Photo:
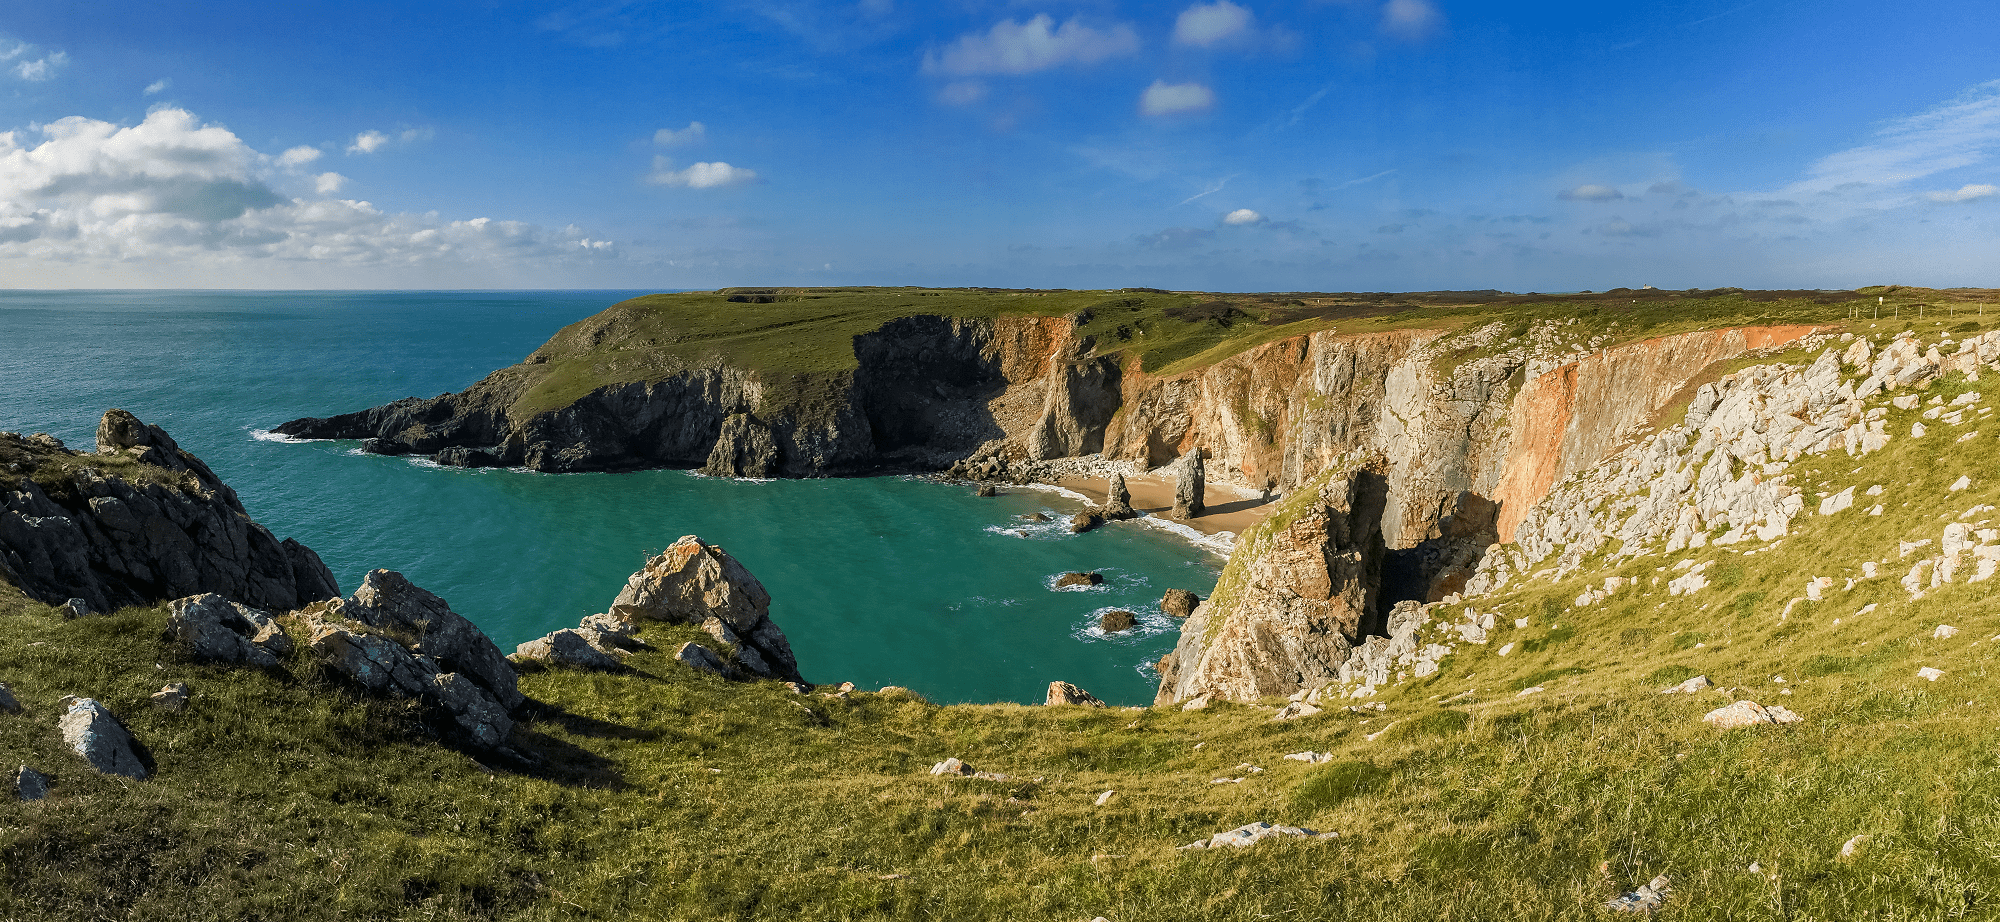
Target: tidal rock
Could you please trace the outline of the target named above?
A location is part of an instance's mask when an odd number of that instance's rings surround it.
[[[140,780],[148,777],[148,770],[136,750],[136,741],[109,709],[93,699],[83,698],[70,703],[58,724],[65,743],[99,772]]]
[[[1080,687],[1067,682],[1056,681],[1049,684],[1045,704],[1047,706],[1077,705],[1100,708],[1106,707],[1105,703]]]
[[[23,709],[10,687],[4,683],[0,683],[0,712],[15,714],[21,713]]]
[[[475,469],[504,467],[506,462],[494,452],[483,449],[466,447],[454,447],[440,450],[433,455],[433,461],[441,466]]]
[[[1201,516],[1204,512],[1205,476],[1203,449],[1197,446],[1188,450],[1177,463],[1174,505],[1171,514],[1176,519],[1185,520]]]
[[[1332,832],[1320,833],[1306,828],[1273,824],[1267,821],[1261,821],[1214,834],[1210,838],[1179,847],[1179,850],[1198,850],[1224,847],[1245,848],[1273,838],[1290,837],[1312,840],[1326,840],[1337,838],[1338,834]]]
[[[445,600],[413,584],[399,572],[381,569],[369,571],[360,587],[349,598],[331,603],[328,613],[359,622],[400,637],[411,638],[410,652],[432,658],[441,666],[435,672],[465,673],[480,684],[505,708],[511,710],[526,700],[517,688],[518,676],[496,644],[466,618],[451,610]]]
[[[1089,572],[1066,572],[1057,577],[1054,583],[1054,588],[1059,589],[1075,586],[1095,586],[1103,583],[1104,579],[1100,572],[1091,571]]]
[[[164,639],[177,645],[191,658],[201,661],[269,668],[278,665],[278,656],[290,652],[293,643],[271,614],[230,601],[214,592],[172,601]]]
[[[1137,517],[1138,513],[1130,506],[1130,495],[1123,474],[1113,473],[1109,478],[1106,500],[1102,510],[1103,517],[1110,520],[1123,520]]]
[[[362,440],[359,448],[363,453],[368,454],[387,456],[401,456],[409,454],[413,451],[413,447],[408,443],[393,439],[381,438],[368,438]]]
[[[1743,700],[1710,712],[1701,719],[1718,729],[1729,730],[1765,725],[1780,725],[1800,722],[1804,718],[1780,706],[1763,706],[1753,701]]]
[[[56,442],[0,432],[0,470],[37,475],[17,479],[0,473],[0,573],[37,601],[66,607],[72,616],[211,592],[266,610],[290,610],[338,594],[331,574],[313,552],[294,541],[277,539],[247,516],[236,496],[200,460],[178,448],[166,434],[120,411],[111,411],[100,425],[101,456],[71,452]],[[109,460],[114,455],[143,465],[137,469]]]
[[[975,491],[975,496],[985,498],[998,496],[996,488],[991,483],[980,483]]]
[[[1031,522],[1044,523],[1051,521],[1049,516],[1040,512],[1034,512],[1020,516],[1023,520]]]
[[[769,617],[770,596],[758,580],[722,548],[704,543],[694,536],[684,536],[631,576],[611,607],[610,617],[628,622],[644,619],[699,625],[727,646],[746,670],[759,677],[801,682],[795,657],[781,629]]]
[[[154,707],[165,712],[176,713],[184,710],[189,700],[190,694],[189,686],[182,681],[165,685],[161,690],[152,694],[150,699]]]
[[[1086,510],[1071,517],[1069,524],[1069,530],[1073,533],[1082,533],[1090,531],[1102,526],[1106,521],[1106,517],[1101,513],[1095,510]]]
[[[1167,589],[1160,602],[1162,612],[1176,618],[1186,618],[1191,616],[1202,600],[1190,591],[1179,589]]]
[[[701,472],[714,476],[763,479],[777,476],[782,468],[776,442],[769,428],[749,414],[739,412],[728,416]]]
[[[47,797],[54,779],[50,776],[25,765],[21,765],[16,775],[15,781],[18,800],[25,802],[43,799]]]
[[[715,652],[698,643],[688,642],[682,644],[675,652],[674,659],[693,669],[721,676],[727,676],[729,669]]]
[[[1104,633],[1118,633],[1130,630],[1137,625],[1137,619],[1133,612],[1115,609],[1105,612],[1100,618],[1100,630]]]
[[[540,662],[550,665],[609,671],[618,670],[623,666],[617,656],[593,643],[583,632],[577,629],[564,629],[518,645],[513,658]]]

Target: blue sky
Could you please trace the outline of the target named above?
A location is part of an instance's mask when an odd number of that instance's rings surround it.
[[[744,0],[740,2],[152,3],[15,1],[0,11],[0,285],[19,287],[713,287],[727,285],[905,284],[1254,290],[1601,289],[1617,286],[1845,287],[1883,283],[2000,286],[2000,20],[1991,0],[1905,4],[1726,0],[1594,5],[1395,0],[1194,3]]]

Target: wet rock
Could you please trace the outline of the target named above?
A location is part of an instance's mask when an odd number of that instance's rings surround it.
[[[1337,833],[1330,832],[1322,833],[1300,827],[1275,825],[1267,821],[1261,821],[1214,834],[1210,838],[1182,846],[1177,850],[1199,850],[1225,847],[1244,848],[1275,838],[1301,838],[1311,840],[1328,840],[1339,837]]]
[[[1710,712],[1701,719],[1718,729],[1729,730],[1766,725],[1779,725],[1801,722],[1803,718],[1781,706],[1763,706],[1753,701],[1743,700]]]
[[[1095,586],[1103,583],[1104,579],[1100,572],[1092,571],[1088,572],[1067,572],[1059,575],[1053,586],[1058,589],[1075,586]]]
[[[1101,513],[1105,518],[1111,520],[1124,520],[1137,517],[1138,513],[1130,506],[1130,495],[1123,474],[1113,473],[1109,479],[1107,487],[1107,497]]]
[[[362,440],[359,448],[363,453],[375,455],[390,456],[401,456],[410,454],[413,450],[412,446],[399,440],[383,438],[368,438]]]
[[[1174,505],[1171,514],[1174,519],[1185,520],[1201,516],[1205,511],[1205,474],[1203,450],[1199,447],[1189,449],[1177,463],[1175,473],[1176,477]]]
[[[18,799],[23,802],[45,799],[48,795],[54,779],[50,776],[25,765],[21,765],[15,777],[15,783]]]
[[[1190,591],[1179,589],[1167,589],[1160,602],[1163,613],[1176,618],[1187,618],[1193,614],[1201,599]]]
[[[1049,516],[1040,512],[1034,512],[1020,516],[1023,520],[1031,522],[1044,523],[1051,521]]]
[[[1105,703],[1080,687],[1067,682],[1057,681],[1050,683],[1046,697],[1045,706],[1076,705],[1100,708],[1106,707]]]
[[[292,641],[269,613],[235,603],[214,592],[172,601],[164,639],[179,646],[186,655],[198,661],[268,668],[278,665],[278,656],[291,651]]]
[[[1106,612],[1100,618],[1100,630],[1105,634],[1118,633],[1133,629],[1137,624],[1137,617],[1130,611],[1114,609]]]
[[[167,713],[177,713],[184,710],[189,700],[190,694],[189,686],[182,681],[165,685],[161,690],[152,694],[150,699],[154,707]]]
[[[142,780],[150,774],[136,750],[136,740],[108,708],[93,699],[81,698],[69,704],[59,726],[64,742],[96,770],[102,773]]]
[[[761,677],[800,682],[796,659],[781,629],[768,616],[770,596],[758,580],[722,548],[704,543],[694,536],[684,536],[634,574],[611,605],[610,616],[627,622],[646,619],[701,626],[731,648],[746,670]]]
[[[1082,533],[1094,530],[1107,522],[1105,516],[1096,510],[1087,510],[1070,517],[1068,529],[1073,533]]]
[[[453,447],[438,451],[433,456],[434,462],[443,466],[472,469],[505,467],[505,462],[499,455],[484,449],[464,447]]]

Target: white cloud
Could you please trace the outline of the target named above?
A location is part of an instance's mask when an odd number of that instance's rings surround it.
[[[155,95],[163,92],[170,87],[171,83],[169,79],[164,78],[155,81],[144,88],[143,95]]]
[[[725,162],[698,162],[682,170],[673,170],[671,160],[662,156],[655,156],[653,170],[646,178],[649,183],[666,186],[699,189],[716,188],[749,183],[757,180],[757,174],[752,170],[735,167]]]
[[[265,178],[285,157],[258,153],[223,126],[203,124],[187,110],[163,107],[131,127],[73,115],[41,127],[39,143],[16,132],[0,133],[0,261],[14,259],[45,273],[60,265],[170,268],[182,278],[189,271],[237,272],[249,261],[319,262],[355,266],[419,267],[436,263],[506,267],[531,259],[568,260],[608,255],[607,248],[581,245],[584,235],[574,228],[555,233],[516,221],[445,222],[432,215],[392,215],[359,201],[286,199],[272,190]],[[327,173],[314,180],[322,195],[337,187],[338,174]]]
[[[975,103],[986,97],[987,89],[984,83],[974,80],[961,80],[948,83],[938,91],[937,98],[947,105],[961,106]]]
[[[1230,212],[1222,218],[1224,224],[1235,226],[1253,225],[1265,222],[1264,216],[1254,210],[1246,208],[1241,208]]]
[[[326,195],[338,193],[348,181],[348,178],[334,172],[325,172],[315,178],[315,190],[317,194]]]
[[[1211,4],[1197,4],[1183,11],[1177,18],[1173,34],[1174,44],[1202,47],[1210,47],[1250,34],[1253,15],[1248,9],[1225,0],[1218,0]]]
[[[1429,0],[1388,0],[1382,10],[1382,29],[1392,35],[1409,40],[1420,40],[1432,34],[1443,22],[1443,16]]]
[[[21,62],[14,67],[14,73],[22,79],[32,82],[42,82],[55,77],[55,71],[68,62],[66,52],[58,51],[36,60]]]
[[[357,135],[347,149],[348,154],[371,154],[385,146],[391,141],[387,135],[375,130],[367,130]]]
[[[654,142],[657,146],[668,147],[690,145],[704,141],[706,134],[705,125],[698,121],[691,121],[684,129],[659,129],[654,136]]]
[[[1623,194],[1618,190],[1609,186],[1594,184],[1587,184],[1558,192],[1557,198],[1565,200],[1593,202],[1605,202],[1623,199]]]
[[[1808,178],[1782,190],[1791,195],[1830,191],[1857,184],[1886,186],[1902,184],[1941,172],[1987,161],[2000,146],[2000,79],[1975,86],[1957,98],[1921,113],[1885,123],[1872,142],[1821,158],[1808,169]]]
[[[400,135],[399,140],[405,144],[431,140],[435,135],[435,129],[428,126],[405,129]]]
[[[2000,194],[2000,187],[1990,184],[1968,184],[1955,191],[1944,191],[1928,193],[1925,197],[1934,202],[1947,203],[1959,203],[1977,200]]]
[[[322,153],[319,149],[309,146],[300,145],[289,149],[280,154],[276,161],[283,167],[290,168],[310,163],[318,159]]]
[[[1057,27],[1048,14],[1039,14],[1025,22],[1002,20],[985,33],[973,33],[962,36],[941,53],[926,53],[923,65],[924,72],[958,76],[971,76],[987,74],[1028,74],[1071,64],[1087,65],[1113,57],[1134,54],[1141,48],[1137,34],[1129,25],[1116,24],[1104,29],[1092,28],[1073,18]]]
[[[1198,83],[1168,84],[1161,80],[1157,80],[1142,93],[1140,101],[1140,112],[1149,116],[1175,115],[1204,111],[1214,106],[1215,94],[1211,89]]]

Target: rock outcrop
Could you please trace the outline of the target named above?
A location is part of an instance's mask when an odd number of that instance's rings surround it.
[[[1289,694],[1333,682],[1363,636],[1383,630],[1376,620],[1384,552],[1379,526],[1386,492],[1381,475],[1365,468],[1335,473],[1284,500],[1275,513],[1248,535],[1228,564],[1214,594],[1184,623],[1179,644],[1163,666],[1158,703],[1167,704],[1205,694],[1237,701]]]
[[[1179,589],[1168,589],[1163,595],[1160,604],[1163,612],[1172,617],[1184,619],[1190,617],[1201,601],[1199,597],[1187,590]]]
[[[633,574],[610,608],[610,617],[627,622],[650,620],[696,625],[712,635],[751,676],[801,682],[795,657],[781,629],[769,617],[770,595],[751,573],[720,547],[704,543],[696,536],[684,536]]]
[[[270,667],[278,666],[278,657],[291,653],[293,642],[271,614],[233,602],[217,594],[208,593],[176,600],[171,603],[165,639],[178,645],[184,653],[195,660],[225,664]]]
[[[42,602],[58,606],[73,598],[97,613],[211,592],[259,609],[285,612],[339,593],[331,572],[311,550],[291,539],[279,540],[249,517],[235,495],[201,460],[180,449],[167,434],[121,410],[107,411],[98,430],[99,453],[72,452],[52,437],[0,433],[0,576]]]
[[[1173,518],[1185,520],[1201,516],[1205,511],[1205,499],[1206,479],[1202,448],[1195,447],[1188,450],[1177,463],[1174,470],[1175,482],[1174,504],[1170,514]]]
[[[1125,520],[1137,517],[1137,513],[1130,504],[1130,494],[1122,474],[1114,473],[1109,478],[1107,489],[1107,498],[1101,510],[1103,517],[1109,520]]]
[[[1107,707],[1104,702],[1078,686],[1067,682],[1056,681],[1050,683],[1045,700],[1046,706],[1082,706],[1098,708]]]
[[[59,719],[59,728],[65,743],[94,769],[102,773],[142,780],[149,776],[150,769],[142,755],[137,742],[109,708],[90,698],[70,700],[63,716]]]

